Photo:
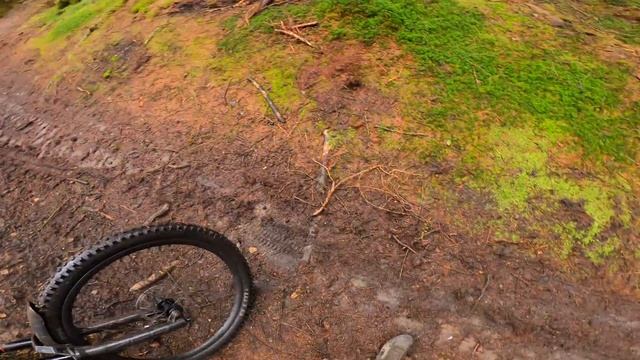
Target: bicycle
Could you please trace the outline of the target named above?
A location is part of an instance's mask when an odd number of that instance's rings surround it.
[[[45,287],[38,305],[28,303],[27,311],[32,337],[0,346],[0,353],[30,349],[50,360],[93,359],[132,359],[197,360],[207,358],[218,351],[235,336],[246,318],[254,297],[251,273],[246,260],[236,245],[217,232],[194,225],[168,224],[135,229],[111,236],[73,258],[57,271]]]

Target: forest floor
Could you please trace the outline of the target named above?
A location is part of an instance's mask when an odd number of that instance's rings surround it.
[[[0,268],[0,342],[27,334],[24,303],[35,298],[56,267],[81,249],[116,231],[140,225],[166,203],[171,210],[156,222],[177,221],[210,226],[237,242],[253,267],[259,296],[247,325],[219,357],[225,359],[372,359],[386,339],[405,332],[416,336],[411,359],[638,359],[640,353],[640,4],[637,0],[585,1],[379,0],[375,1],[335,0],[293,1],[270,7],[249,18],[253,5],[232,7],[233,1],[179,0],[84,0],[61,11],[46,1],[0,2]],[[262,85],[284,117],[279,122],[249,78]],[[328,199],[330,184],[340,184]]]

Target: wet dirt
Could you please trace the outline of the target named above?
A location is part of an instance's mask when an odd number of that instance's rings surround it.
[[[0,0],[0,17],[3,17],[17,4],[21,2],[18,0]]]
[[[365,202],[355,189],[340,189],[323,216],[310,217],[321,201],[313,176],[318,166],[309,160],[321,152],[321,137],[317,141],[289,140],[288,133],[268,124],[243,100],[234,109],[224,103],[221,89],[198,89],[199,106],[185,107],[169,78],[163,81],[151,64],[142,67],[140,78],[126,84],[131,98],[119,91],[106,98],[87,96],[73,87],[61,85],[56,94],[44,93],[45,84],[31,73],[20,54],[0,67],[0,328],[0,342],[28,334],[23,303],[36,298],[43,284],[61,262],[112,232],[141,225],[164,204],[170,204],[170,212],[156,222],[177,221],[195,223],[217,229],[239,244],[253,269],[258,291],[257,303],[240,335],[218,357],[222,359],[371,359],[386,340],[404,331],[413,334],[417,341],[410,353],[411,359],[637,359],[640,355],[640,304],[635,298],[614,292],[599,279],[576,280],[568,277],[550,260],[530,257],[513,244],[497,242],[472,230],[474,218],[496,216],[483,208],[483,196],[469,189],[458,189],[457,207],[434,196],[420,215],[439,227],[425,233],[418,218],[380,210]],[[361,83],[357,67],[358,49],[324,73],[309,67],[302,80],[322,111],[337,125],[349,121],[349,113],[369,114],[386,106],[381,96],[373,94]],[[229,94],[242,100],[254,91],[235,89]],[[567,211],[580,216],[580,204],[566,204]],[[145,97],[135,93],[147,87]],[[314,87],[317,82],[331,85]]]

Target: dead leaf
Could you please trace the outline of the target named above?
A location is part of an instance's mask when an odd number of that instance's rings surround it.
[[[300,289],[296,289],[290,296],[290,298],[294,300],[299,298],[302,294],[302,290]]]

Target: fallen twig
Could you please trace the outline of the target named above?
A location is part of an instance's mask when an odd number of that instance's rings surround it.
[[[130,287],[129,291],[132,292],[138,291],[146,289],[165,278],[171,272],[180,264],[180,260],[174,260],[168,265],[164,267],[160,270],[154,273],[147,278],[136,283]]]
[[[77,90],[82,92],[88,95],[89,96],[93,95],[92,94],[91,92],[79,86],[77,86]]]
[[[414,249],[410,246],[402,242],[397,236],[392,234],[392,237],[396,242],[397,243],[405,249],[417,255],[419,255],[415,249]]]
[[[68,227],[66,231],[62,237],[64,238],[68,236],[80,223],[86,219],[86,214],[82,214],[80,218],[69,227]]]
[[[324,166],[326,170],[328,175],[331,179],[332,183],[331,187],[327,193],[326,197],[322,204],[322,206],[313,213],[312,216],[317,216],[321,214],[325,210],[331,199],[333,195],[339,187],[348,181],[356,177],[361,176],[380,167],[379,165],[374,166],[361,171],[346,177],[346,178],[339,180],[341,181],[335,182],[331,177],[330,170],[325,166],[321,164],[318,165]]]
[[[254,79],[250,77],[246,79],[253,84],[260,92],[271,109],[274,114],[276,118],[280,123],[284,123],[286,122],[276,105],[273,102],[264,88]]]
[[[67,178],[68,181],[78,183],[84,185],[88,185],[90,184],[86,181],[76,178]]]
[[[160,208],[160,209],[153,214],[146,220],[144,224],[148,226],[152,223],[157,219],[165,215],[169,212],[170,208],[170,204],[164,203]]]
[[[115,219],[114,217],[100,210],[87,207],[83,207],[82,210],[96,213],[100,215],[106,219],[110,221],[114,221]]]
[[[328,165],[328,161],[330,149],[330,134],[328,129],[323,131],[324,140],[321,161],[322,166],[321,166],[317,181],[318,181],[318,190],[322,191],[326,188],[326,184],[328,172],[327,173]]]
[[[144,42],[144,46],[147,46],[157,33],[169,25],[169,23],[167,22],[156,27],[150,34]]]
[[[402,212],[389,209],[385,207],[374,204],[374,203],[367,199],[365,195],[360,186],[356,186],[356,187],[359,191],[362,198],[367,204],[379,210],[387,212],[393,214],[405,216],[409,216],[412,215],[406,212]]]
[[[402,279],[402,277],[404,269],[405,264],[410,251],[407,249],[403,258],[399,274],[399,279]]]
[[[252,18],[260,13],[270,5],[273,3],[273,0],[260,0],[260,2],[255,9],[249,11],[249,12],[245,17],[245,22],[248,22]],[[241,3],[243,2],[245,1],[241,1]]]
[[[229,89],[230,89],[231,81],[232,80],[229,80],[225,89],[223,97],[224,100],[226,105],[229,106],[229,102],[227,97]]]
[[[315,46],[309,41],[303,37],[291,31],[284,29],[280,28],[282,29],[274,29],[274,31],[290,36],[300,41],[313,48],[315,48]]]
[[[304,23],[290,26],[291,29],[298,30],[303,28],[316,26],[320,24],[319,23],[318,21],[314,21],[312,22]]]
[[[57,215],[63,207],[67,204],[68,200],[69,199],[67,199],[56,208],[43,223],[38,230],[39,233],[53,218],[57,216]]]
[[[478,298],[476,300],[471,310],[472,312],[475,311],[475,310],[477,306],[484,296],[492,278],[491,274],[487,274],[486,278],[485,283]]]
[[[393,129],[386,127],[382,125],[378,125],[375,127],[385,131],[397,133],[402,135],[413,136],[420,136],[429,137],[433,136],[431,134],[416,132],[407,132]]]
[[[190,164],[188,163],[184,163],[180,164],[169,164],[166,166],[172,169],[181,169],[185,168],[190,167]]]

